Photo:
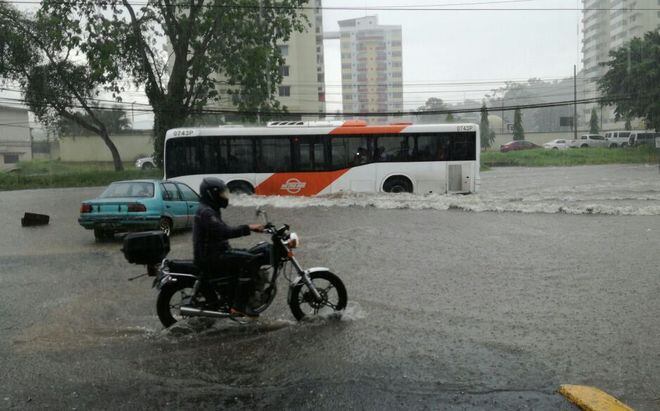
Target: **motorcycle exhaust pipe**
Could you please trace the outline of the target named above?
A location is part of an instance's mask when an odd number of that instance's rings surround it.
[[[181,307],[180,312],[183,316],[196,317],[200,317],[223,318],[228,318],[231,316],[229,313],[223,312],[205,310],[189,307]]]

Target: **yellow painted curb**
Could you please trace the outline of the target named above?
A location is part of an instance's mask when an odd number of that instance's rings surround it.
[[[633,409],[612,396],[599,389],[594,387],[575,385],[561,385],[559,389],[559,393],[566,397],[570,401],[584,411],[633,411]]]

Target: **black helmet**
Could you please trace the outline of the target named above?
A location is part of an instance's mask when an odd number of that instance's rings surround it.
[[[229,202],[228,196],[229,192],[227,185],[221,179],[213,177],[205,177],[200,185],[200,191],[201,201],[215,209],[227,207]]]

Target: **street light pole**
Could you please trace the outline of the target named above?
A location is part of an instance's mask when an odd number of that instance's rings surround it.
[[[574,114],[573,118],[574,134],[574,140],[577,140],[577,82],[576,78],[577,74],[576,65],[574,65]]]

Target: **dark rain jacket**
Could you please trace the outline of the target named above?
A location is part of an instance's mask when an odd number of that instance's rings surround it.
[[[220,211],[215,209],[201,201],[195,215],[193,225],[193,237],[194,261],[197,266],[203,269],[216,266],[217,262],[221,255],[230,249],[229,239],[250,235],[250,230],[248,225],[241,225],[233,227],[226,224],[222,219]]]

